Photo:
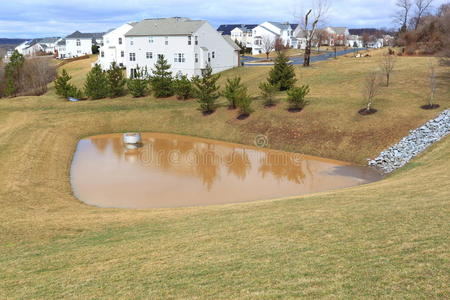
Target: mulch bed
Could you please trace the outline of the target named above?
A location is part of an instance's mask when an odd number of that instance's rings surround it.
[[[366,109],[368,108],[365,108],[358,111],[359,114],[364,116],[369,115],[371,115],[377,112],[377,110],[372,108],[369,110]]]
[[[239,120],[243,120],[247,119],[250,115],[248,114],[241,114],[236,118]]]
[[[436,109],[440,107],[440,105],[439,104],[435,104],[431,105],[427,104],[429,105],[425,105],[421,106],[422,109],[427,110]]]
[[[292,113],[297,113],[302,111],[304,109],[302,108],[289,108],[288,111]]]

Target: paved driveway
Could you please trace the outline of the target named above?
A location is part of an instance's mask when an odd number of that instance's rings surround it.
[[[262,58],[257,58],[249,56],[243,56],[241,59],[242,63],[246,66],[270,66],[274,64],[272,63],[248,63],[251,62],[256,62],[261,61],[266,59]],[[311,57],[311,63],[319,62],[321,61],[325,61],[331,58],[334,58],[334,51],[330,51],[332,52],[326,52],[326,53]],[[337,56],[342,56],[350,53],[354,53],[358,51],[367,50],[365,49],[357,49],[351,48],[353,49],[350,49],[338,51],[336,53]],[[292,61],[291,64],[296,65],[302,65],[304,60],[303,57],[297,56],[299,57],[291,57],[290,60]]]

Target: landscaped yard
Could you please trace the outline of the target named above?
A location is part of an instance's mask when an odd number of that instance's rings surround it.
[[[420,109],[428,95],[428,57],[402,57],[398,59],[391,86],[382,90],[374,105],[380,112],[370,116],[361,116],[356,112],[365,105],[361,93],[364,74],[378,66],[377,55],[369,58],[341,58],[315,64],[310,68],[296,67],[298,82],[311,85],[310,104],[300,114],[286,111],[285,95],[280,94],[278,107],[266,109],[258,98],[253,104],[255,111],[247,120],[236,120],[237,112],[228,110],[224,99],[219,100],[222,105],[213,115],[203,117],[195,100],[118,98],[72,103],[56,97],[53,88],[44,96],[0,100],[0,298],[112,298],[261,298],[332,297],[345,298],[446,298],[450,296],[450,256],[448,251],[450,214],[449,168],[450,142],[448,137],[402,170],[382,181],[365,186],[299,198],[234,205],[172,209],[142,210],[101,209],[82,204],[72,195],[69,179],[69,169],[77,141],[83,137],[104,133],[135,131],[149,132],[153,131],[192,135],[252,145],[256,135],[267,135],[270,148],[292,151],[362,164],[419,125],[449,106],[449,68],[438,68],[440,86],[436,102],[442,106],[440,110],[428,111]],[[227,77],[239,75],[253,96],[258,96],[258,84],[265,79],[271,67],[249,67],[226,71],[221,78],[222,87]],[[90,65],[96,58],[74,62],[64,66],[74,78],[73,82],[81,87]]]

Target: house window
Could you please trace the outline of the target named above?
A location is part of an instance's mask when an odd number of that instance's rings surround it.
[[[81,41],[82,40],[78,39],[76,41],[76,46],[81,46]]]
[[[81,50],[77,50],[77,53],[81,53]]]
[[[101,51],[101,57],[104,57],[104,51]]]
[[[120,36],[118,40],[120,46],[121,44],[122,46],[122,39]]]
[[[195,43],[195,45],[198,45],[198,36],[196,36],[194,37]]]
[[[137,70],[132,68],[130,70],[130,75],[131,79],[133,79],[137,77]]]
[[[215,52],[213,50],[212,55],[213,60],[215,57]]]
[[[149,59],[153,59],[153,53],[151,52],[146,52],[146,58]]]
[[[184,53],[175,53],[174,56],[174,62],[183,63],[185,62],[185,58]]]
[[[158,54],[158,59],[164,59],[164,55],[162,54]]]
[[[121,51],[121,57],[124,57],[124,51]]]
[[[123,63],[119,63],[119,65],[122,69],[124,67]]]
[[[149,43],[154,43],[154,38],[153,37],[149,37]]]
[[[192,36],[188,36],[188,45],[191,45],[192,43]]]
[[[199,59],[198,60],[198,55],[196,52],[195,57],[195,63],[198,63]]]
[[[134,45],[134,42],[131,38],[130,43],[130,45]]]
[[[211,62],[211,53],[208,52],[208,62]]]
[[[168,37],[165,37],[165,45],[168,45],[169,41],[168,43]]]
[[[129,56],[130,61],[136,61],[136,57],[135,53],[130,53]]]

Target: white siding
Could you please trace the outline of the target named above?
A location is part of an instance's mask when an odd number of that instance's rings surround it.
[[[92,54],[92,39],[90,38],[81,38],[83,39],[69,38],[71,39],[66,39],[66,58],[71,58],[85,55],[89,55]],[[77,39],[78,40],[80,41],[80,45],[78,47],[77,43]]]
[[[104,45],[99,49],[99,58],[97,63],[101,66],[103,70],[108,70],[110,67],[112,62],[115,62],[119,65],[125,65],[126,57],[126,48],[125,34],[134,27],[128,24],[124,24],[116,29],[104,35],[103,38]],[[120,39],[122,43],[120,45]],[[122,58],[122,53],[124,54]]]

